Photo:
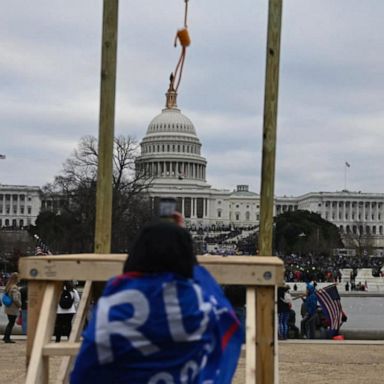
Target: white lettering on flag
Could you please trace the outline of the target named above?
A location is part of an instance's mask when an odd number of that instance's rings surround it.
[[[149,381],[148,384],[174,384],[174,381],[172,375],[166,372],[160,372],[152,377]]]
[[[198,329],[190,334],[187,333],[183,324],[183,317],[177,294],[176,282],[174,282],[164,284],[163,289],[163,294],[168,322],[171,334],[174,341],[195,341],[200,340],[207,327],[209,319],[209,313],[212,308],[211,303],[207,302],[204,302],[201,288],[194,283],[193,286],[197,298],[199,309],[203,313],[203,318]]]
[[[143,355],[148,355],[156,352],[160,349],[153,344],[141,333],[136,329],[143,325],[149,316],[150,310],[148,301],[142,292],[132,289],[119,292],[110,296],[100,298],[98,304],[96,318],[96,325],[95,334],[98,357],[100,364],[105,364],[113,361],[113,353],[111,343],[111,334],[118,334],[128,339],[134,348],[138,349]],[[109,321],[109,314],[110,310],[113,306],[130,303],[133,308],[133,316],[123,321]]]

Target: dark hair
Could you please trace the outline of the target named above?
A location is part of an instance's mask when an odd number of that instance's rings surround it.
[[[69,291],[73,291],[74,289],[74,285],[73,281],[69,280],[70,281],[64,281],[64,288]]]
[[[144,227],[140,232],[124,265],[124,272],[134,271],[148,273],[153,273],[172,272],[187,278],[193,277],[193,266],[197,263],[197,259],[193,252],[192,240],[190,234],[183,228],[173,223],[167,222],[151,223]]]

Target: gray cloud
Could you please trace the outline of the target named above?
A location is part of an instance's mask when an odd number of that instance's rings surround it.
[[[276,193],[291,195],[322,190],[340,190],[344,188],[344,162],[349,161],[347,184],[348,189],[378,192],[383,191],[382,151],[384,114],[382,107],[384,96],[384,55],[382,51],[384,36],[380,28],[384,5],[382,0],[359,1],[355,0],[296,0],[284,2],[276,170]],[[53,179],[82,136],[98,132],[99,80],[102,0],[58,1],[37,0],[30,4],[20,1],[3,3],[0,18],[0,127],[1,131],[0,152],[7,154],[7,159],[0,161],[0,183],[41,185]],[[203,145],[203,153],[208,161],[208,180],[213,187],[233,189],[236,184],[249,184],[256,193],[260,191],[260,172],[267,16],[267,1],[191,0],[189,24],[192,40],[188,54],[178,102],[183,112],[193,120]],[[180,0],[160,1],[120,1],[116,114],[116,133],[130,134],[139,139],[143,138],[150,120],[163,109],[169,75],[178,60],[179,49],[172,46],[176,30],[182,26],[184,2]]]

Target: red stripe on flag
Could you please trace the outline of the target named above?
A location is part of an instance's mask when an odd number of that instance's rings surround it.
[[[225,333],[222,338],[221,343],[222,350],[224,350],[226,347],[228,343],[239,327],[239,324],[236,322],[234,322]]]

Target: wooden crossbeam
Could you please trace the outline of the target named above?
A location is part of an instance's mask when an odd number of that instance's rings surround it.
[[[45,356],[76,356],[79,351],[81,344],[80,342],[63,342],[59,343],[50,343],[45,345],[42,349],[42,355]]]
[[[34,337],[32,351],[29,363],[26,380],[26,384],[31,384],[48,383],[49,378],[48,363],[48,357],[43,355],[43,347],[48,344],[53,332],[56,316],[56,312],[58,300],[62,285],[57,282],[48,282],[45,289],[41,307],[38,317],[37,328]],[[30,335],[28,332],[28,338]]]
[[[256,366],[256,304],[256,291],[255,287],[248,287],[246,291],[246,353],[245,357],[246,361],[245,364],[246,368],[245,377],[246,381],[245,384],[255,384]]]
[[[19,265],[20,274],[25,278],[33,281],[44,280],[58,281],[67,280],[82,280],[105,281],[111,277],[122,273],[122,266],[128,255],[120,254],[80,254],[74,255],[36,256],[21,259]],[[233,256],[210,256],[198,256],[199,263],[207,268],[215,277],[220,284],[258,286],[274,286],[283,280],[283,262],[279,259],[275,257]]]

